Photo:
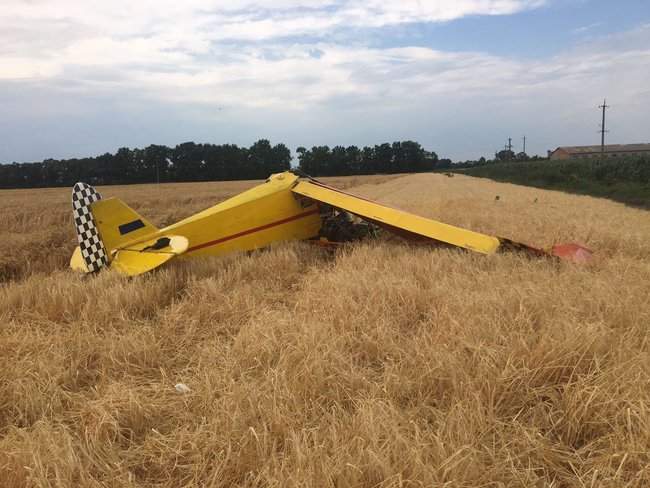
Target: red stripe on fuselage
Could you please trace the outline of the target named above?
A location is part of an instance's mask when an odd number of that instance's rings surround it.
[[[187,252],[190,252],[209,247],[234,239],[257,232],[265,230],[296,220],[319,213],[319,208],[311,211],[305,212],[277,221],[247,230],[228,236],[215,240],[203,243],[189,248]]]

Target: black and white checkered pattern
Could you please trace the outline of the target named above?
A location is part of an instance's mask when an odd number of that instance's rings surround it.
[[[84,183],[76,183],[73,188],[72,193],[73,216],[79,243],[81,254],[88,268],[89,272],[95,272],[108,264],[108,259],[90,208],[91,204],[101,199],[101,195],[92,187]]]

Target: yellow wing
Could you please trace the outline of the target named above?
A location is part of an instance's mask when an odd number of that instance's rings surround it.
[[[398,233],[404,232],[436,240],[484,254],[492,254],[499,248],[500,242],[498,238],[467,230],[415,215],[379,204],[363,198],[352,195],[313,181],[299,181],[292,191],[295,193],[349,212],[370,221],[386,227]]]

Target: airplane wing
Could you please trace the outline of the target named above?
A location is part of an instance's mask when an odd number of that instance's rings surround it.
[[[415,215],[377,203],[367,199],[350,194],[323,184],[314,180],[301,180],[293,187],[292,191],[297,194],[332,206],[349,212],[398,234],[430,239],[449,244],[484,254],[491,254],[497,251],[501,243],[498,238],[467,230]]]

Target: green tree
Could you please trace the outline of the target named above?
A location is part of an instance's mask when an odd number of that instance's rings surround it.
[[[172,169],[173,177],[176,181],[198,181],[204,179],[202,176],[205,164],[203,160],[203,149],[201,145],[198,145],[193,142],[186,142],[176,146],[171,152]]]
[[[328,146],[316,146],[311,149],[312,159],[312,176],[328,176],[333,174],[331,169],[332,165],[332,154]]]
[[[348,174],[360,174],[362,165],[362,156],[361,151],[358,147],[353,145],[346,148],[346,157],[348,169]]]
[[[160,181],[167,181],[169,178],[169,170],[168,163],[171,151],[167,146],[159,145],[148,145],[143,152],[141,170],[143,174],[143,180],[155,182]]]
[[[290,149],[284,144],[281,143],[273,146],[272,151],[273,163],[271,169],[271,173],[276,173],[291,170],[291,162],[292,158]]]
[[[390,143],[385,143],[374,147],[375,159],[375,171],[379,173],[390,173],[391,171],[393,156],[393,148]]]
[[[378,171],[376,162],[375,157],[375,151],[373,147],[365,146],[361,153],[360,174],[372,174]]]
[[[331,155],[330,170],[329,175],[346,175],[350,174],[349,169],[347,162],[347,155],[346,148],[342,146],[335,146],[332,150]]]

